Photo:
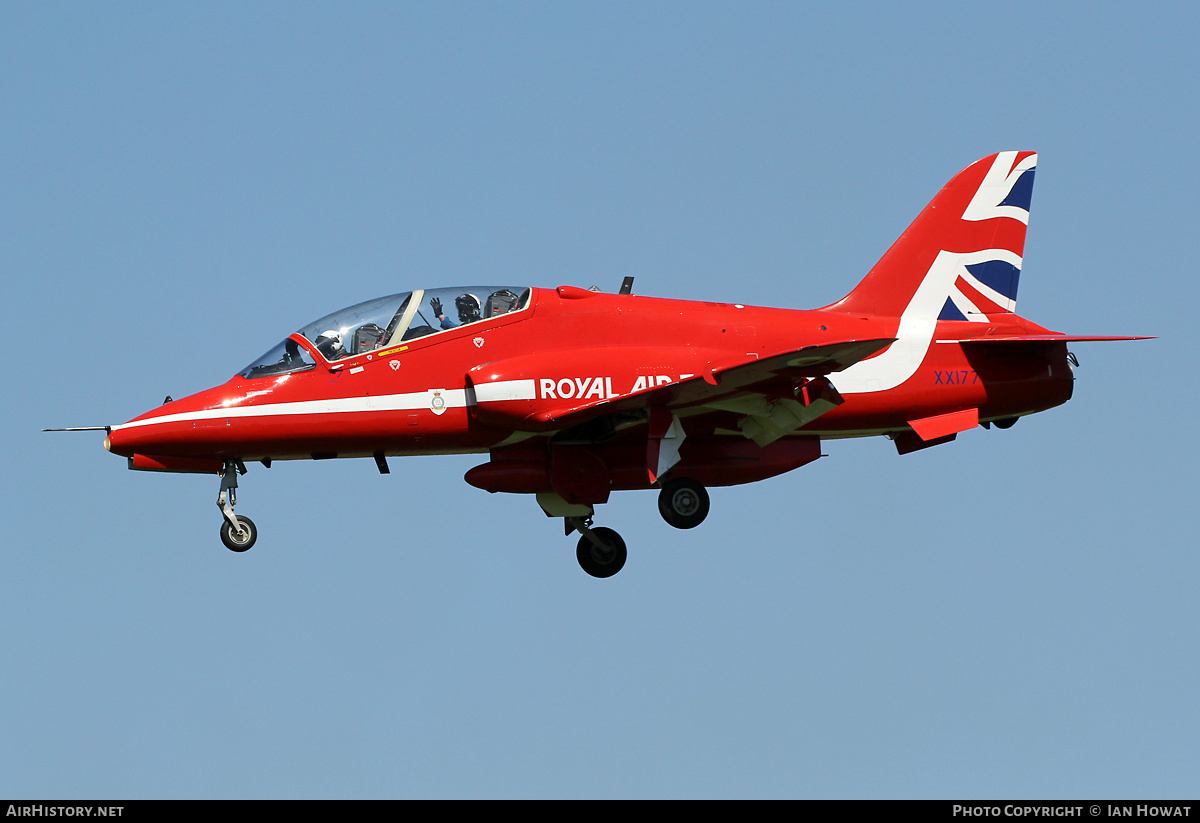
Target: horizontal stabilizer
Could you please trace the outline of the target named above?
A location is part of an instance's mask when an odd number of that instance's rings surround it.
[[[937,343],[967,343],[976,344],[1009,343],[1074,342],[1122,341],[1156,339],[1148,336],[1109,336],[1087,335],[1037,334],[1022,334],[1020,335],[1001,335],[945,340],[938,340]]]

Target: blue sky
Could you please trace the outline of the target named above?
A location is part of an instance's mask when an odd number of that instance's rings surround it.
[[[10,318],[0,505],[7,538],[0,559],[0,797],[1191,797],[1200,789],[1200,614],[1195,537],[1195,321],[1197,14],[1194,4],[840,4],[824,9],[777,3],[102,4],[7,3],[0,10],[0,258]],[[131,473],[91,435],[42,435],[41,427],[120,423],[161,402],[224,381],[292,330],[342,306],[405,289],[482,281],[615,288],[630,274],[640,294],[804,308],[831,303],[851,288],[949,177],[976,159],[1005,148],[1041,153],[1019,301],[1023,315],[1070,333],[1158,335],[1154,342],[1076,345],[1081,364],[1072,402],[1003,430],[965,432],[954,444],[900,457],[885,439],[827,443],[827,458],[776,480],[714,491],[711,517],[692,533],[662,523],[652,493],[618,493],[597,519],[626,536],[631,559],[615,579],[594,581],[576,567],[572,541],[527,498],[482,493],[461,481],[478,456],[398,459],[384,478],[369,460],[281,464],[243,477],[239,508],[262,529],[257,547],[238,556],[219,545],[215,478]]]

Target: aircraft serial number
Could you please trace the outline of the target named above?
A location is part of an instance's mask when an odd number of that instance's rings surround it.
[[[946,371],[934,370],[934,385],[963,385],[968,383],[973,385],[978,383],[978,375],[976,371],[972,370],[954,370]]]

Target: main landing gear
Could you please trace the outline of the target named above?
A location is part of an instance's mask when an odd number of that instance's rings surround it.
[[[593,518],[589,516],[568,516],[564,518],[566,533],[579,532],[581,536],[577,545],[577,559],[582,569],[593,577],[606,578],[617,574],[625,564],[627,557],[626,543],[616,531],[603,527],[593,527]],[[658,502],[660,513],[667,523],[678,529],[690,529],[702,524],[710,509],[709,495],[702,484],[690,478],[678,478],[666,484],[660,493]]]
[[[257,530],[253,522],[248,517],[235,515],[237,480],[237,476],[246,472],[244,464],[239,460],[230,460],[225,462],[221,477],[220,493],[216,502],[225,519],[221,526],[221,539],[225,546],[234,552],[243,552],[249,550],[254,544],[257,538]]]
[[[691,529],[701,524],[709,513],[710,503],[708,493],[702,484],[690,478],[678,478],[667,483],[660,492],[658,503],[660,514],[669,525],[679,529]]]

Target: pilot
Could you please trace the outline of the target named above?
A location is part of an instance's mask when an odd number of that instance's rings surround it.
[[[314,342],[317,348],[327,360],[332,361],[339,359],[348,355],[342,344],[342,335],[340,331],[332,329],[321,333]]]
[[[517,295],[510,290],[506,289],[502,289],[492,293],[488,298],[487,303],[487,316],[492,317],[508,313],[514,310],[518,301]]]
[[[438,319],[442,329],[448,329],[480,320],[480,302],[474,294],[465,293],[456,298],[455,303],[459,319],[458,323],[444,316],[442,303],[439,298],[431,298],[430,305]]]

